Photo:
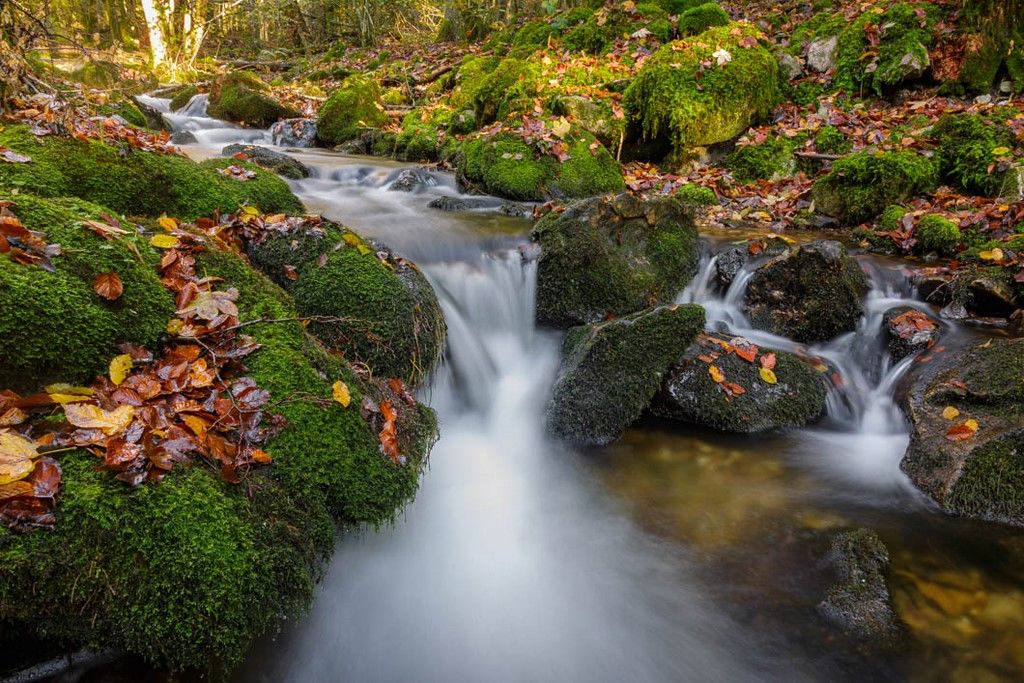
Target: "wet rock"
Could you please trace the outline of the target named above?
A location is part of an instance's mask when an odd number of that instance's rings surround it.
[[[993,339],[977,346],[933,356],[929,362],[915,366],[915,374],[907,380],[909,388],[900,399],[912,427],[910,443],[900,466],[915,485],[939,503],[945,511],[957,515],[1004,522],[1024,526],[1024,374],[1024,339],[1004,340]]]
[[[537,317],[541,323],[563,328],[639,311],[654,303],[669,302],[695,274],[699,258],[699,245],[691,208],[670,196],[644,200],[630,194],[590,198],[572,204],[562,213],[549,213],[537,223],[530,237],[541,245],[542,253],[538,268]]]
[[[274,124],[271,129],[271,134],[274,145],[285,147],[306,148],[314,146],[316,139],[316,124],[313,119],[293,118],[279,121]]]
[[[547,411],[547,428],[556,437],[578,445],[595,446],[605,445],[617,439],[629,425],[639,418],[660,386],[664,374],[704,326],[704,310],[695,304],[655,307],[627,317],[572,329],[566,337],[563,348],[563,364],[554,385]]]
[[[892,606],[886,576],[889,564],[889,555],[886,547],[873,531],[862,528],[837,534],[831,544],[828,560],[839,578],[829,589],[817,608],[819,614],[850,637],[884,647],[895,645],[903,633],[903,627]]]
[[[388,188],[391,191],[413,193],[437,185],[436,180],[428,174],[424,172],[412,169],[404,169],[392,180]]]
[[[754,273],[748,286],[744,306],[747,314],[756,327],[806,343],[827,341],[844,332],[852,331],[863,312],[862,301],[868,287],[866,278],[855,260],[847,254],[845,247],[837,241],[825,240],[808,243],[793,249],[761,266]]]
[[[427,205],[431,208],[437,209],[442,211],[451,212],[467,211],[484,207],[487,203],[483,200],[475,200],[445,195],[434,199]]]
[[[807,46],[807,66],[814,71],[820,73],[824,73],[830,71],[835,68],[836,62],[836,56],[838,41],[838,36],[833,36],[826,38],[820,38],[813,41]]]
[[[532,211],[529,206],[512,202],[503,202],[498,210],[501,214],[512,217],[529,217],[532,215]]]
[[[716,272],[716,279],[723,287],[728,288],[732,283],[747,261],[747,251],[738,247],[734,247],[721,252],[718,256],[715,264]]]
[[[778,58],[780,71],[781,75],[788,80],[794,80],[801,77],[804,72],[803,66],[799,60],[791,55],[782,52]]]
[[[939,323],[926,314],[910,306],[897,306],[886,311],[883,316],[882,324],[890,356],[895,363],[910,355],[920,353],[935,344],[939,337],[941,330]]]
[[[770,431],[813,423],[824,415],[827,393],[823,375],[795,354],[757,347],[743,339],[701,333],[666,375],[660,391],[652,401],[651,410],[656,415],[722,431],[748,433]],[[767,364],[774,374],[775,383],[768,383],[761,374],[762,364]],[[753,357],[753,361],[746,360],[730,347]],[[711,372],[720,373],[721,382],[716,382]]]
[[[240,154],[245,155],[246,159],[265,169],[270,170],[286,178],[293,179],[300,179],[308,177],[310,172],[308,167],[285,153],[275,151],[261,146],[246,144],[233,144],[225,147],[221,150],[222,156],[233,157]]]
[[[1017,297],[1012,282],[1000,271],[993,272],[987,269],[979,272],[977,276],[971,279],[968,285],[968,295],[973,305],[973,309],[978,315],[989,316],[1008,317],[1017,307]]]
[[[198,141],[193,132],[185,130],[176,132],[171,135],[171,142],[177,145],[194,144]]]
[[[133,103],[145,117],[148,128],[159,131],[170,130],[169,126],[164,118],[163,113],[133,96],[131,99]]]

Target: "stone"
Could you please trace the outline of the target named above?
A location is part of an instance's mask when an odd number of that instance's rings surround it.
[[[819,73],[824,73],[833,70],[836,64],[836,57],[838,41],[838,36],[834,35],[826,38],[820,38],[813,41],[807,46],[807,56],[806,61],[809,68]]]
[[[888,350],[893,361],[897,362],[908,356],[922,352],[935,344],[942,332],[939,323],[926,314],[910,306],[898,306],[889,309],[883,314],[882,325]]]
[[[246,159],[265,169],[270,170],[286,178],[293,179],[307,178],[310,172],[308,167],[292,157],[284,153],[275,151],[262,146],[246,144],[233,144],[225,147],[221,150],[222,156],[231,157],[241,154],[245,155]]]
[[[778,57],[780,72],[787,80],[794,80],[801,77],[804,73],[804,68],[800,61],[795,57],[786,53],[781,53]]]
[[[277,121],[271,128],[271,135],[274,146],[305,148],[314,147],[316,140],[316,123],[313,119],[294,118]]]
[[[412,193],[420,191],[428,187],[436,186],[437,182],[433,177],[426,173],[418,170],[410,169],[402,169],[390,182],[388,189],[391,191]]]

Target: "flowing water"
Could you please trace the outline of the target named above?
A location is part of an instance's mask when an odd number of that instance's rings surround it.
[[[542,429],[542,409],[558,364],[559,336],[534,327],[533,306],[536,264],[528,242],[529,221],[500,215],[496,199],[473,211],[446,213],[427,206],[434,197],[459,195],[451,175],[423,170],[424,184],[412,193],[390,191],[390,184],[407,165],[316,150],[288,150],[312,170],[310,179],[289,182],[307,207],[383,241],[419,264],[438,292],[450,331],[444,365],[423,397],[437,409],[442,427],[418,496],[392,528],[343,537],[310,613],[255,648],[237,679],[271,681],[648,681],[811,679],[1013,680],[1024,675],[1024,538],[1017,530],[946,518],[917,493],[898,468],[909,430],[893,399],[896,384],[912,361],[890,365],[879,332],[882,313],[891,306],[917,303],[898,264],[861,256],[872,286],[858,330],[807,351],[827,360],[836,379],[825,422],[813,428],[757,437],[726,436],[653,420],[629,431],[621,441],[597,453],[578,453],[547,440]],[[870,658],[851,651],[819,624],[814,608],[828,584],[821,560],[830,532],[863,524],[877,530],[891,550],[894,602],[914,637],[906,652]],[[715,286],[713,240],[698,275],[678,300],[704,305],[710,327],[774,348],[794,350],[798,344],[751,328],[740,307],[749,273],[743,271],[726,292]],[[197,159],[215,155],[230,141],[270,143],[269,135],[207,119],[201,95],[183,113],[167,115],[174,127],[196,135],[186,152]],[[972,332],[949,327],[942,343],[954,347],[970,340]],[[166,99],[148,102],[166,111]]]

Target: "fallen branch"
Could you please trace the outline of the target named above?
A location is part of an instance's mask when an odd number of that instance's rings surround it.
[[[843,155],[835,154],[828,154],[812,152],[806,152],[800,151],[793,154],[799,157],[808,159],[825,160],[836,160],[842,158]]]

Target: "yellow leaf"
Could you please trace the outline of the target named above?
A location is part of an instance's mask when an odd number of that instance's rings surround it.
[[[129,374],[133,365],[133,361],[130,354],[121,354],[113,358],[109,365],[109,375],[111,380],[114,385],[120,385]]]
[[[94,395],[94,390],[89,387],[79,387],[64,383],[54,383],[44,387],[45,391],[50,394],[55,394],[76,395],[86,397]]]
[[[163,216],[158,219],[158,224],[164,229],[168,231],[173,230],[177,228],[177,222],[172,218],[165,216]]]
[[[979,257],[984,260],[998,261],[1002,261],[1004,257],[1003,251],[999,248],[993,248],[995,249],[980,252]]]
[[[28,476],[34,469],[33,459],[39,455],[35,445],[31,440],[16,432],[5,430],[0,430],[0,485],[5,485],[22,479]]]
[[[170,235],[162,234],[160,235],[156,235],[150,239],[150,244],[153,246],[160,249],[171,249],[177,247],[180,242],[176,236]]]
[[[971,430],[973,432],[977,432],[979,428],[979,422],[975,419],[971,418],[964,422],[964,426]]]
[[[259,216],[260,214],[259,210],[255,207],[247,205],[240,207],[240,213],[251,216]]]
[[[48,395],[50,399],[54,403],[63,405],[67,404],[87,401],[91,400],[90,397],[86,396],[72,394],[50,393]]]
[[[760,378],[766,383],[775,385],[777,383],[777,379],[776,375],[773,370],[764,367],[760,367],[759,372]]]
[[[184,327],[184,321],[176,318],[169,321],[166,328],[168,334],[176,336],[180,334]]]
[[[65,415],[69,423],[77,427],[89,429],[99,429],[108,436],[114,436],[128,427],[134,415],[134,407],[127,405],[122,405],[112,411],[106,411],[94,404],[76,404],[64,405]]]
[[[194,434],[202,439],[209,426],[208,421],[195,415],[189,414],[182,414],[182,419]]]
[[[351,397],[349,389],[343,381],[339,380],[332,385],[332,396],[334,401],[347,408],[350,405]]]
[[[708,367],[709,374],[715,383],[722,383],[725,378],[724,373],[716,366],[712,364]]]
[[[943,409],[942,416],[945,420],[950,421],[954,420],[960,415],[960,411],[956,408],[952,406],[948,406]]]
[[[1003,156],[1007,155],[1011,152],[1010,148],[1003,146],[992,149],[992,154],[995,156]]]

